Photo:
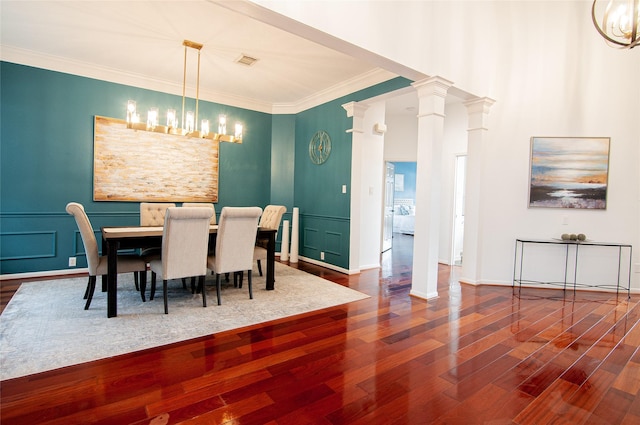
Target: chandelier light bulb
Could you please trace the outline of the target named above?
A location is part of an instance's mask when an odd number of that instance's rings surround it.
[[[128,126],[129,126],[134,122],[133,118],[136,113],[136,102],[133,100],[128,100],[127,104],[126,121]]]
[[[222,115],[219,115],[218,129],[218,133],[222,135],[226,134],[226,115],[220,114]]]
[[[187,111],[185,121],[185,126],[186,124],[185,130],[189,133],[193,132],[194,130],[194,115],[193,111]]]
[[[176,110],[174,109],[169,109],[167,112],[167,126],[171,128],[176,128]]]
[[[151,129],[153,129],[157,126],[158,122],[158,109],[156,108],[150,108],[148,112],[147,119],[147,127]]]

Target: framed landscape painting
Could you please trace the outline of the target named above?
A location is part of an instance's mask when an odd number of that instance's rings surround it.
[[[583,137],[531,137],[531,156],[529,202],[530,207],[590,209],[606,209],[609,159],[610,138],[602,137],[595,138]]]

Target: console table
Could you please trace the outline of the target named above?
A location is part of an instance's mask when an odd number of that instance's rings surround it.
[[[516,239],[514,262],[514,266],[513,287],[518,284],[521,289],[523,283],[530,283],[562,286],[565,291],[568,284],[573,285],[574,294],[577,287],[585,287],[613,289],[618,293],[622,290],[626,290],[629,299],[630,297],[631,276],[632,264],[632,247],[630,244],[586,241],[580,241],[553,239],[544,240],[526,239]],[[560,282],[545,282],[523,279],[523,268],[525,257],[524,253],[526,244],[535,244],[560,245],[564,245],[564,280]],[[579,251],[585,249],[589,249],[589,247],[609,247],[617,249],[618,256],[617,271],[617,280],[616,284],[586,284],[577,282]],[[622,277],[622,262],[627,260],[626,254],[623,257],[623,251],[628,251],[628,276]],[[568,282],[569,262],[571,257],[573,257],[573,282]],[[621,281],[621,278],[627,282]]]

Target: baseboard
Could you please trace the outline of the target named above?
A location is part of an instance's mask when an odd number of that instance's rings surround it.
[[[300,256],[299,258],[305,262],[306,262],[326,268],[346,274],[350,275],[352,274],[356,274],[360,273],[360,270],[350,270],[337,266],[327,263],[309,258]]]
[[[32,272],[9,274],[0,275],[0,281],[4,280],[23,279],[42,278],[40,277],[58,276],[75,275],[83,273],[88,273],[88,268],[78,268],[74,269],[52,270],[46,271]]]

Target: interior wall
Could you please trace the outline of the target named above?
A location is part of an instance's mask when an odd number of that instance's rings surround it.
[[[359,239],[355,249],[351,242],[351,232],[360,228],[362,217],[359,211],[353,211],[352,197],[358,196],[357,200],[362,201],[359,187],[357,192],[352,192],[352,175],[361,173],[352,167],[362,163],[359,159],[352,160],[353,119],[348,116],[342,105],[367,99],[409,86],[409,80],[397,78],[296,114],[295,145],[294,202],[300,209],[300,255],[303,259],[331,267],[336,266],[339,271],[357,272],[362,263],[359,250]],[[325,163],[318,165],[311,162],[309,158],[309,141],[318,130],[328,131],[332,141],[331,154]],[[379,189],[375,186],[381,184],[374,181],[374,193],[379,193]],[[366,131],[371,135],[373,123]],[[342,185],[346,185],[346,194],[342,190]]]
[[[387,132],[385,133],[384,156],[384,161],[395,162],[415,162],[417,159],[417,118],[415,113],[411,115],[386,115]]]
[[[640,218],[638,199],[640,191],[640,173],[637,165],[640,142],[640,121],[637,116],[640,105],[640,55],[635,51],[616,50],[608,46],[593,27],[590,14],[591,1],[454,1],[449,2],[409,1],[352,2],[348,1],[311,1],[303,3],[262,1],[258,3],[368,50],[431,76],[441,76],[454,82],[454,87],[496,100],[488,115],[485,159],[482,165],[479,247],[482,253],[477,282],[510,284],[513,276],[514,241],[519,237],[547,239],[565,232],[582,232],[595,240],[625,242],[637,246],[640,241]],[[531,136],[611,136],[610,174],[607,207],[605,211],[528,208],[530,140]],[[640,288],[638,250],[634,252],[633,288]],[[398,21],[402,25],[387,25]],[[352,16],[360,16],[356,23]]]
[[[415,199],[416,191],[416,162],[393,162],[395,167],[396,181],[398,175],[404,175],[404,187],[402,191],[394,190],[394,199],[403,198]]]

